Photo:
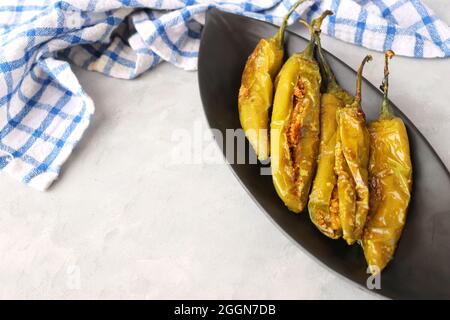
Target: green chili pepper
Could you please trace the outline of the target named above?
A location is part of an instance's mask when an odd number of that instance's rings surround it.
[[[318,63],[314,60],[313,53],[315,44],[313,27],[302,21],[310,29],[311,39],[304,51],[293,54],[286,62],[278,75],[271,122],[271,162],[273,183],[279,196],[290,210],[296,213],[301,212],[306,205],[310,188],[316,165],[319,146],[320,116],[320,93],[321,77]],[[313,24],[319,24],[328,13],[324,14]]]
[[[247,61],[243,72],[238,100],[238,106],[241,125],[250,143],[254,149],[259,159],[264,160],[268,158],[270,149],[268,129],[269,121],[269,110],[272,105],[273,95],[273,81],[281,67],[283,61],[284,51],[284,33],[287,23],[289,17],[303,0],[298,0],[292,7],[285,17],[278,31],[272,38],[266,39],[261,39]]]
[[[369,55],[363,59],[357,75],[357,88],[354,102],[343,107],[337,110],[337,121],[338,125],[336,138],[335,159],[335,167],[337,178],[337,187],[339,202],[339,215],[344,237],[348,244],[352,244],[361,238],[368,211],[369,205],[368,170],[369,152],[369,134],[366,126],[364,113],[361,107],[361,80],[363,68],[366,62],[373,58]]]
[[[311,220],[322,233],[331,238],[336,239],[342,235],[342,229],[339,216],[339,201],[337,189],[337,178],[334,170],[335,162],[336,130],[337,130],[336,111],[353,102],[353,97],[338,85],[335,77],[324,56],[320,40],[320,30],[316,30],[315,35],[318,57],[325,74],[327,82],[327,87],[321,97],[320,126],[320,147],[317,170],[309,199],[308,208]]]
[[[381,87],[384,93],[379,119],[369,124],[370,140],[370,155],[369,168],[370,190],[370,211],[363,236],[362,243],[366,260],[372,273],[377,273],[384,269],[393,256],[406,221],[407,210],[411,195],[412,181],[412,166],[407,132],[403,121],[392,113],[388,97],[388,61],[395,53],[389,49],[385,54],[384,80]]]

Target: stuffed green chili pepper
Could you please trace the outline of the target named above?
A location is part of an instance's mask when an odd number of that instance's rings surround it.
[[[412,167],[408,137],[406,129],[402,120],[393,114],[388,98],[388,60],[395,54],[390,50],[385,53],[385,61],[384,80],[381,87],[384,93],[379,119],[369,124],[370,140],[370,155],[369,168],[370,190],[370,210],[363,237],[362,244],[367,262],[372,273],[377,273],[384,269],[393,256],[406,221],[407,210],[411,196],[412,178]]]
[[[335,153],[335,169],[337,177],[337,190],[339,202],[339,216],[344,238],[348,244],[352,244],[356,241],[361,239],[369,207],[368,167],[369,157],[369,134],[366,126],[365,115],[361,107],[361,80],[363,68],[366,62],[373,58],[369,55],[363,60],[357,74],[357,87],[354,102],[343,107],[337,110],[337,129]]]
[[[331,238],[336,239],[342,236],[342,229],[339,216],[339,201],[337,189],[337,177],[334,170],[335,162],[335,152],[337,128],[336,114],[338,110],[353,102],[353,96],[339,86],[333,73],[324,56],[320,41],[320,30],[316,30],[315,37],[319,61],[324,71],[327,83],[325,91],[321,97],[320,122],[320,146],[317,170],[313,183],[308,205],[308,209],[311,220],[322,233]]]
[[[298,213],[303,210],[308,200],[308,196],[316,165],[319,146],[320,118],[320,95],[321,77],[318,63],[314,59],[313,54],[315,43],[313,26],[308,25],[311,36],[310,42],[302,52],[295,53],[286,61],[277,77],[271,124],[271,162],[273,183],[279,196],[291,211]],[[319,24],[329,12],[326,12],[312,24]]]
[[[284,53],[284,33],[287,23],[289,17],[303,0],[298,0],[292,7],[285,17],[278,31],[272,38],[266,39],[261,39],[247,61],[243,72],[238,100],[238,105],[240,121],[245,134],[260,160],[264,160],[268,158],[270,149],[268,128],[269,124],[269,110],[272,105],[273,95],[273,81],[280,69],[282,65]]]

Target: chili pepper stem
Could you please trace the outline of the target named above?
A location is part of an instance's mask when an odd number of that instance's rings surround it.
[[[312,21],[312,23],[311,23],[314,30],[320,33],[322,31],[320,30],[323,20],[328,16],[333,15],[333,12],[330,10],[325,10],[320,16]]]
[[[282,23],[278,31],[274,37],[279,45],[282,46],[284,41],[284,36],[285,30],[287,26],[288,20],[291,15],[301,3],[305,1],[306,0],[298,0],[297,2],[293,4],[293,5],[283,19]]]
[[[310,40],[307,46],[303,51],[303,56],[310,59],[313,57],[315,42],[316,44],[316,30],[320,30],[321,25],[324,19],[329,15],[333,14],[330,10],[326,10],[317,18],[312,21],[311,24],[308,23],[304,20],[300,20],[299,22],[303,24],[308,28],[310,35]]]
[[[384,69],[384,78],[380,88],[384,93],[382,105],[379,119],[389,119],[393,117],[393,113],[388,99],[388,91],[389,83],[388,85],[389,69],[389,59],[391,59],[395,54],[392,50],[388,50],[385,52]]]
[[[312,59],[314,51],[314,43],[315,45],[314,36],[314,31],[312,27],[313,26],[309,24],[305,21],[304,20],[300,20],[300,23],[304,24],[309,30],[311,36],[310,40],[308,44],[305,48],[302,53],[305,58]]]
[[[318,21],[314,23],[313,28],[314,26],[314,34],[315,40],[317,47],[317,52],[319,57],[322,62],[322,64],[325,74],[327,81],[327,91],[330,92],[340,89],[336,79],[325,57],[322,49],[320,35],[321,31],[320,27],[322,22],[325,17],[329,15],[333,15],[333,12],[329,10],[324,11],[324,15],[317,19]]]
[[[354,103],[356,105],[360,105],[361,101],[361,88],[362,74],[364,67],[365,63],[370,61],[372,60],[372,56],[371,55],[367,55],[363,60],[358,70],[357,76],[356,87],[356,93]]]
[[[317,48],[317,52],[322,64],[325,74],[327,81],[327,91],[330,92],[339,89],[339,86],[333,72],[332,71],[325,57],[322,49],[321,42],[319,34],[316,30],[315,35]]]

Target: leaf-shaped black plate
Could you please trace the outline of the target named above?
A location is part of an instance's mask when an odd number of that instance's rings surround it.
[[[394,108],[396,114],[404,120],[409,135],[414,168],[414,187],[406,226],[394,259],[383,272],[381,278],[381,290],[375,291],[390,298],[450,298],[450,174],[438,156],[414,125],[398,109]],[[237,100],[242,72],[247,58],[261,37],[270,37],[275,33],[276,27],[270,24],[213,9],[208,13],[205,27],[203,31],[199,60],[199,83],[201,96],[207,118],[211,127],[220,130],[225,138],[225,129],[240,129],[237,105]],[[350,247],[343,241],[330,240],[319,232],[310,221],[307,213],[296,215],[287,210],[275,192],[270,175],[260,175],[260,164],[236,164],[236,159],[228,159],[234,172],[244,187],[258,204],[287,235],[327,266],[364,287],[367,279],[366,264],[360,247],[356,245]],[[355,72],[331,54],[326,54],[327,58],[336,74],[341,85],[350,92],[354,92]],[[368,120],[376,118],[382,98],[381,93],[372,85],[364,80],[363,85],[364,107]],[[286,39],[286,50],[289,55],[304,48],[307,40],[288,32]],[[220,146],[225,153],[224,147]]]

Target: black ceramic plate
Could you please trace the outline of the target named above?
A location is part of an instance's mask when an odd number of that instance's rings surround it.
[[[395,113],[404,120],[409,134],[414,171],[414,187],[406,226],[394,259],[383,272],[381,278],[381,289],[376,292],[391,298],[450,298],[450,174],[437,155],[415,126],[408,120],[398,108],[394,107]],[[270,24],[213,9],[208,13],[205,27],[203,31],[199,60],[199,83],[201,96],[207,118],[211,127],[219,130],[225,135],[225,129],[240,129],[237,105],[237,100],[242,72],[247,58],[261,37],[271,37],[276,32],[276,27]],[[260,175],[260,164],[231,164],[232,169],[244,187],[258,204],[287,235],[328,267],[365,288],[368,275],[366,271],[366,263],[360,247],[356,245],[350,247],[343,241],[330,240],[319,232],[310,221],[307,213],[296,215],[288,211],[274,190],[270,175]],[[376,118],[382,98],[381,94],[370,82],[364,81],[362,89],[363,93],[363,104],[368,120]],[[341,85],[350,92],[354,92],[355,82],[355,71],[330,54],[326,55]],[[288,55],[303,49],[307,43],[303,38],[288,32],[286,38],[286,50]],[[236,163],[235,159],[227,159],[231,163]]]

